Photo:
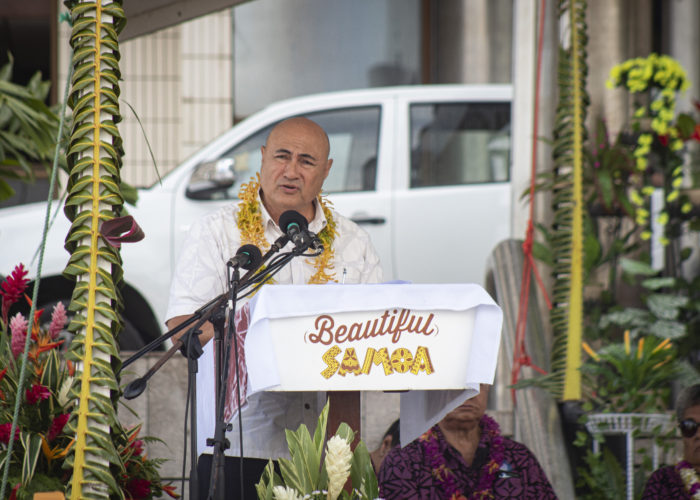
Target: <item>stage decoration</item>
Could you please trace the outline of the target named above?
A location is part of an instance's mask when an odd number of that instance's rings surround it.
[[[286,434],[291,459],[279,458],[280,476],[276,471],[271,459],[256,486],[256,491],[259,499],[290,500],[306,499],[311,500],[370,500],[379,498],[378,485],[369,454],[364,443],[360,441],[352,452],[351,445],[355,437],[354,431],[345,423],[340,424],[335,434],[326,441],[326,431],[329,408],[328,401],[319,416],[313,437],[303,423],[296,431],[287,430]],[[351,485],[351,492],[343,489],[349,478]],[[323,459],[324,442],[326,451]]]
[[[259,206],[260,175],[259,173],[247,183],[242,184],[238,194],[240,200],[237,224],[241,237],[241,244],[254,244],[263,251],[270,249],[270,244],[265,238],[261,212]],[[308,284],[323,284],[331,281],[335,282],[334,275],[332,271],[334,255],[333,243],[337,234],[336,227],[336,222],[333,217],[331,208],[332,204],[325,196],[319,195],[317,199],[318,204],[322,209],[327,222],[325,228],[317,235],[324,247],[322,254],[306,261],[313,264],[317,271],[308,279]]]

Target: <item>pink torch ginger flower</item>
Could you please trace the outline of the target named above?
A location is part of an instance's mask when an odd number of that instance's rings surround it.
[[[28,325],[28,321],[19,312],[16,315],[12,317],[10,321],[11,341],[11,351],[15,359],[24,351]]]
[[[58,337],[58,334],[62,331],[66,324],[67,320],[67,316],[65,307],[62,302],[58,302],[54,307],[52,312],[51,323],[49,329],[49,334],[51,339],[54,340]]]

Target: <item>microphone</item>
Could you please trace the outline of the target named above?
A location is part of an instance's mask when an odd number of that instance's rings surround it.
[[[295,210],[288,210],[281,215],[279,221],[279,226],[286,235],[288,239],[292,241],[296,248],[304,250],[310,246],[312,242],[312,238],[307,230],[308,223],[305,217]]]
[[[237,250],[236,255],[229,260],[228,264],[234,267],[239,267],[248,270],[256,268],[262,263],[262,254],[257,246],[251,244],[247,244],[242,246]]]

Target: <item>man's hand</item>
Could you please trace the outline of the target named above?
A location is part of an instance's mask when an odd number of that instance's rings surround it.
[[[202,346],[206,344],[214,335],[214,326],[208,321],[204,322],[200,328],[202,332],[199,336],[199,339]],[[176,316],[166,321],[166,325],[170,331],[171,330],[184,322],[193,315],[182,315],[180,316]],[[173,341],[178,340],[188,330],[184,329],[183,330],[174,335],[173,336]]]

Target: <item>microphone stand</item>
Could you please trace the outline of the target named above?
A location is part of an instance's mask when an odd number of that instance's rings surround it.
[[[196,374],[198,370],[197,360],[203,352],[198,337],[201,332],[200,327],[211,317],[215,332],[223,330],[223,325],[217,329],[216,324],[222,322],[225,315],[223,311],[227,298],[231,303],[229,328],[233,327],[233,331],[237,376],[237,392],[239,407],[239,433],[241,440],[241,499],[243,494],[242,437],[242,422],[240,412],[240,383],[238,369],[238,348],[234,322],[236,294],[245,288],[257,283],[244,297],[259,289],[264,283],[295,257],[301,255],[318,256],[324,249],[314,234],[308,244],[281,255],[270,264],[269,268],[260,271],[261,266],[286,245],[290,238],[285,234],[277,239],[263,257],[260,263],[252,268],[239,280],[234,275],[235,289],[221,294],[199,308],[186,320],[140,349],[123,362],[117,376],[126,367],[161,345],[176,334],[195,323],[188,331],[175,341],[171,347],[143,376],[132,381],[126,387],[123,394],[126,399],[134,399],[144,391],[151,376],[179,350],[188,358],[188,370],[192,389],[191,436],[190,499],[198,500],[198,480],[196,468],[196,431],[197,427],[196,404]],[[228,446],[225,434],[227,427],[223,420],[223,405],[219,392],[225,394],[225,381],[217,377],[216,413],[217,417],[215,437],[206,441],[216,443],[215,450],[226,445],[220,451],[219,463],[212,467],[212,476],[217,473],[217,479],[210,478],[210,487],[213,481],[222,482],[225,476],[219,468],[223,466],[223,452]],[[217,355],[218,366],[225,366],[228,370],[228,360],[220,360]],[[309,247],[313,247],[311,254],[303,254]]]
[[[235,265],[229,275],[231,276],[229,289],[228,304],[229,314],[225,342],[222,347],[222,336],[224,324],[215,325],[215,353],[216,359],[215,368],[216,392],[215,406],[216,418],[214,438],[209,438],[206,442],[208,446],[213,446],[213,453],[209,492],[209,499],[225,499],[225,450],[229,448],[229,440],[224,436],[226,432],[231,430],[232,426],[225,422],[224,415],[229,368],[231,337],[233,337],[236,378],[236,391],[239,411],[240,469],[240,499],[244,499],[243,466],[242,456],[243,446],[242,421],[240,413],[240,377],[238,359],[239,353],[237,335],[235,324],[236,296],[239,288],[240,276],[239,266]]]

